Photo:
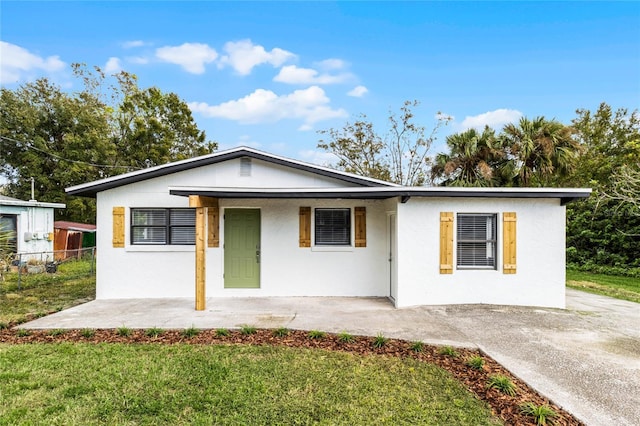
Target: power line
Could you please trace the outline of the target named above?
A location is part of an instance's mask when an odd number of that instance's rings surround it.
[[[22,144],[24,147],[35,150],[44,154],[60,160],[72,163],[87,165],[95,167],[120,169],[137,170],[141,170],[140,168],[129,166],[121,166],[98,164],[83,161],[75,160],[68,159],[41,149],[34,146],[32,141],[27,142],[18,140],[8,137],[0,135],[0,138],[5,140],[14,142]]]

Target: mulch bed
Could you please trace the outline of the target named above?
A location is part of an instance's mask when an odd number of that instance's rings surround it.
[[[44,330],[21,330],[8,328],[0,330],[0,342],[9,344],[52,343],[68,342],[77,343],[126,343],[149,344],[237,344],[268,345],[343,351],[365,356],[377,355],[416,359],[436,365],[448,371],[481,400],[486,401],[494,414],[509,425],[536,425],[536,420],[521,413],[520,405],[529,402],[539,405],[549,405],[558,415],[553,420],[554,425],[585,425],[569,413],[538,393],[491,358],[477,350],[471,349],[455,348],[457,357],[441,353],[441,347],[424,345],[420,353],[411,349],[411,342],[397,339],[389,339],[381,348],[374,347],[374,337],[362,336],[354,336],[354,341],[350,343],[342,342],[338,335],[329,333],[319,338],[311,338],[308,331],[290,330],[286,336],[278,336],[271,329],[258,329],[252,334],[245,334],[240,330],[229,330],[229,336],[220,336],[215,329],[197,330],[195,336],[189,337],[185,335],[185,330],[162,330],[161,334],[155,337],[147,335],[145,330],[127,330],[131,333],[126,337],[117,329],[102,329],[92,330],[92,337],[83,337],[89,333],[77,329],[60,331]],[[517,387],[516,396],[509,396],[495,389],[488,389],[486,385],[490,377],[497,374],[509,377]],[[484,366],[480,371],[466,365],[465,361],[472,356],[481,356],[484,360]]]

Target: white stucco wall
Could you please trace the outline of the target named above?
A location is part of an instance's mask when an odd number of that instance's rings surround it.
[[[459,198],[427,198],[413,197],[405,204],[394,198],[386,200],[220,199],[220,248],[206,248],[206,293],[207,297],[266,296],[390,296],[392,276],[397,284],[396,306],[478,303],[558,307],[563,309],[565,302],[565,209],[557,199]],[[240,176],[240,160],[236,159],[99,192],[97,224],[101,231],[98,241],[97,298],[195,297],[195,251],[193,246],[131,246],[130,241],[130,207],[188,207],[188,198],[169,195],[168,186],[237,187],[338,187],[351,185],[340,181],[252,159],[252,176]],[[442,211],[458,213],[498,213],[497,270],[461,270],[454,268],[453,274],[439,274],[439,218]],[[224,212],[226,208],[259,208],[261,215],[261,284],[259,289],[225,289],[223,277],[224,253]],[[300,206],[350,208],[364,205],[367,210],[367,248],[327,248],[321,247],[299,248],[299,210]],[[504,212],[517,212],[517,274],[505,275],[502,271],[502,216]],[[113,206],[125,206],[125,248],[112,248],[112,210]],[[396,234],[395,273],[390,269],[389,256],[390,239],[389,214],[396,214]]]
[[[356,200],[220,200],[220,248],[206,248],[206,293],[207,297],[262,296],[387,296],[389,285],[387,259],[386,220],[389,202]],[[253,159],[251,177],[239,177],[239,160],[233,160],[199,169],[190,170],[101,192],[97,198],[98,207],[97,226],[102,230],[98,239],[97,298],[182,297],[195,297],[195,255],[193,246],[131,246],[129,231],[131,207],[188,207],[188,198],[169,195],[167,187],[172,186],[268,187],[329,187],[347,186],[343,182],[281,167]],[[259,208],[261,213],[261,287],[257,289],[224,289],[223,276],[224,208]],[[299,206],[322,207],[348,207],[365,206],[367,210],[367,248],[299,248]],[[125,219],[126,239],[125,248],[112,248],[112,210],[114,206],[126,206]]]
[[[493,304],[543,306],[565,308],[565,210],[558,199],[421,198],[414,197],[407,204],[398,204],[398,274],[399,288],[396,302],[397,306],[480,303]],[[498,213],[498,225],[497,270],[460,270],[455,267],[455,255],[456,235],[454,222],[454,274],[439,274],[439,222],[440,212],[454,212],[454,221],[457,213]],[[517,212],[517,273],[509,276],[502,273],[502,212]]]

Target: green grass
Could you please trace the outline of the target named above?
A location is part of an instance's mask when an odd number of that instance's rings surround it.
[[[381,348],[385,346],[388,342],[389,338],[384,337],[381,333],[378,333],[376,337],[375,336],[372,342],[372,346],[375,348]]]
[[[533,417],[537,425],[543,426],[547,425],[547,422],[552,423],[554,418],[557,417],[557,413],[550,407],[546,405],[541,405],[539,406],[531,402],[520,405],[520,407],[523,414]]]
[[[86,260],[74,260],[59,265],[58,270],[55,274],[22,274],[21,281],[21,291],[17,287],[18,273],[7,273],[5,282],[0,282],[0,322],[4,323],[17,322],[22,322],[32,317],[38,317],[50,312],[64,309],[95,299],[95,276],[90,273],[90,262]]]
[[[469,358],[465,361],[466,365],[476,370],[482,370],[484,366],[484,359],[480,356],[473,356]]]
[[[0,402],[0,424],[66,425],[97,424],[179,425],[184,424],[246,424],[259,425],[282,424],[326,424],[367,425],[371,424],[476,425],[499,424],[485,404],[477,400],[447,372],[433,365],[415,360],[373,356],[359,356],[348,353],[266,346],[83,344],[61,344],[0,345],[0,380],[3,384]]]
[[[353,343],[356,341],[355,337],[351,334],[346,332],[342,332],[337,335],[337,337],[339,342],[346,343]]]
[[[322,331],[318,330],[312,330],[308,332],[307,336],[311,339],[323,339],[326,335],[326,333]]]
[[[515,396],[517,392],[517,388],[510,378],[502,375],[495,375],[490,377],[487,383],[487,388],[492,389],[496,389],[507,395],[511,396]]]
[[[633,277],[616,276],[583,272],[567,269],[567,286],[571,288],[576,289],[629,301],[640,303],[640,279]]]
[[[453,357],[453,358],[458,357],[458,352],[453,347],[449,346],[444,346],[440,348],[439,347],[438,353],[442,355]]]

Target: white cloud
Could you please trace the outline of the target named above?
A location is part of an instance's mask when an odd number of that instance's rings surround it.
[[[507,109],[499,109],[474,116],[467,116],[461,124],[462,128],[467,129],[473,128],[481,130],[486,125],[498,130],[499,129],[506,124],[519,120],[523,115],[520,111]]]
[[[290,84],[332,84],[341,83],[350,79],[352,75],[347,73],[337,74],[339,75],[319,74],[316,70],[308,68],[300,68],[294,65],[289,65],[281,68],[280,72],[275,76],[273,80],[279,82]]]
[[[348,96],[357,97],[361,97],[368,93],[368,89],[364,86],[360,85],[358,86],[357,86],[347,93]]]
[[[220,58],[219,66],[222,67],[228,65],[241,75],[246,75],[250,74],[253,68],[258,65],[268,63],[277,68],[287,61],[296,57],[293,53],[287,51],[279,48],[275,48],[268,52],[262,46],[253,44],[250,39],[246,39],[235,42],[227,42],[224,46],[224,50],[227,54]]]
[[[123,43],[122,42],[122,47],[126,49],[145,46],[146,44],[148,44],[141,40],[135,40],[131,41],[127,41]]]
[[[206,44],[196,43],[185,43],[179,46],[166,46],[156,49],[156,57],[163,61],[179,65],[186,71],[193,74],[202,74],[205,70],[205,64],[215,61],[218,56],[217,52]]]
[[[305,150],[297,152],[302,160],[310,163],[319,165],[327,167],[330,167],[338,161],[338,157],[333,154],[325,151],[311,150]]]
[[[140,56],[135,56],[133,57],[126,57],[126,60],[129,62],[137,64],[145,64],[149,63],[149,58]]]
[[[202,102],[195,102],[189,103],[189,107],[194,111],[209,117],[222,118],[236,121],[243,124],[271,123],[286,119],[300,119],[304,121],[299,130],[309,130],[315,122],[347,116],[347,112],[343,109],[333,109],[329,106],[330,100],[321,87],[313,86],[306,89],[297,90],[289,94],[280,96],[269,90],[259,89],[241,99],[229,101],[221,104],[212,106]]]
[[[106,63],[103,69],[104,72],[108,74],[112,73],[116,73],[122,70],[122,67],[120,59],[116,57],[110,57]]]
[[[323,68],[321,69],[329,70],[342,69],[346,67],[346,63],[342,59],[331,58],[318,62],[318,67]]]
[[[65,63],[59,59],[59,56],[51,56],[44,58],[34,54],[19,46],[4,41],[0,41],[0,56],[2,59],[0,62],[0,83],[5,84],[14,83],[28,76],[24,75],[39,69],[48,73],[59,71],[66,67]]]

